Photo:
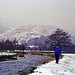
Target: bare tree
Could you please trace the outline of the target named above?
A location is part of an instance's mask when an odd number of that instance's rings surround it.
[[[50,43],[50,47],[52,50],[57,43],[58,43],[61,48],[63,49],[70,46],[71,44],[71,35],[67,32],[63,31],[62,29],[58,28],[59,29],[55,30],[56,31],[52,33],[47,40],[46,43]]]

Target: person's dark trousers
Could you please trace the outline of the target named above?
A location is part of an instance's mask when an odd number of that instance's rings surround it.
[[[59,59],[59,54],[57,54],[56,56],[55,54],[56,63],[58,63]]]

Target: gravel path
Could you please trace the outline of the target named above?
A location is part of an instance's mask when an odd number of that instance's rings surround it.
[[[0,62],[0,75],[8,75],[8,73],[14,73],[18,71],[31,66],[34,65],[35,62],[41,60],[45,60],[49,58],[50,57],[44,57],[32,55],[25,55],[25,57],[27,58],[18,60],[12,61],[4,61]]]

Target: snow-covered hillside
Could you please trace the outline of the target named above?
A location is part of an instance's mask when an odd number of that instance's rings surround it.
[[[38,67],[35,71],[34,73],[28,75],[75,75],[75,54],[65,54],[63,59],[60,60],[58,65],[57,63],[56,65],[55,61],[53,61],[41,66],[38,66]]]
[[[19,42],[20,41],[28,41],[28,40],[33,38],[40,37],[42,35],[46,36],[51,34],[56,28],[54,27],[49,26],[51,25],[31,25],[25,26],[26,25],[22,26],[21,26],[17,28],[5,33],[1,35],[0,34],[0,38],[7,39],[7,38],[12,39],[17,38]]]
[[[12,27],[11,26],[1,25],[0,23],[0,35],[12,29]]]

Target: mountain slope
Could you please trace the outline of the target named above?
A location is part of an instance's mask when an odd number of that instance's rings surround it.
[[[26,26],[21,26],[18,28],[12,30],[1,35],[0,34],[0,38],[5,39],[9,38],[10,39],[18,38],[16,39],[21,42],[22,41],[29,41],[27,40],[34,38],[42,36],[40,35],[46,36],[51,34],[56,28],[54,27],[48,26],[50,25],[30,25]]]
[[[0,35],[6,32],[7,31],[11,30],[13,28],[8,26],[2,25],[0,25]]]

